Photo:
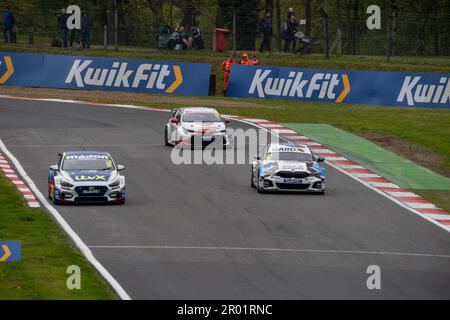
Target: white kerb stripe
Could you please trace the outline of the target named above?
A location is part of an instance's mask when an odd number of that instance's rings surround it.
[[[401,188],[397,185],[393,183],[377,182],[369,182],[369,184],[375,187],[379,188],[383,187],[394,188],[399,188],[399,189]]]
[[[403,202],[410,207],[414,208],[415,209],[435,209],[437,208],[434,204],[430,203],[425,203],[407,202]]]
[[[419,197],[419,196],[411,192],[404,192],[390,191],[385,192],[392,196],[397,197]]]
[[[364,166],[358,165],[340,165],[338,166],[344,169],[367,169],[363,167]]]
[[[428,216],[434,219],[441,220],[450,220],[450,215],[440,214],[429,214]]]
[[[376,174],[370,173],[357,173],[351,172],[351,174],[357,177],[364,178],[362,177],[367,178],[372,177],[374,178],[378,178],[382,176]]]
[[[29,207],[36,208],[40,207],[40,206],[39,202],[28,202]]]

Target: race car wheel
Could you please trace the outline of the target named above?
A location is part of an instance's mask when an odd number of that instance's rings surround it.
[[[251,176],[251,180],[250,184],[252,188],[256,188],[255,184],[254,183],[254,177],[253,168],[252,170]]]
[[[168,140],[168,137],[167,126],[164,131],[164,136],[165,144],[166,146],[170,146],[170,144]]]
[[[257,177],[257,181],[256,188],[258,193],[264,193],[264,189],[260,187],[260,180],[259,173]]]

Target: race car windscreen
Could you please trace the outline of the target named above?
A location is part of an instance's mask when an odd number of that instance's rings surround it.
[[[66,171],[75,170],[102,170],[109,171],[114,169],[113,165],[111,160],[99,159],[65,159],[63,163],[63,168],[61,169]]]
[[[274,153],[268,153],[266,157],[267,159],[274,160],[295,161],[304,162],[313,161],[313,158],[311,154],[296,152],[276,152]]]
[[[185,122],[222,122],[222,120],[219,115],[210,112],[208,113],[185,113],[183,116],[182,121]]]

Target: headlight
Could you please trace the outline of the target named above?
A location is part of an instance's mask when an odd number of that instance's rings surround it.
[[[67,188],[72,188],[73,186],[73,185],[63,180],[61,180],[60,183],[61,186]]]
[[[119,178],[117,179],[111,183],[110,182],[109,187],[114,188],[116,188],[120,186],[120,180]]]
[[[308,176],[313,177],[320,178],[321,176],[321,172],[313,172],[315,173],[310,173],[310,175]]]

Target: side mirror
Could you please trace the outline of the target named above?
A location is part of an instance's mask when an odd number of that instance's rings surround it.
[[[178,124],[178,120],[176,118],[172,118],[168,121],[171,123]]]
[[[124,170],[125,168],[125,166],[120,164],[118,165],[117,166],[117,170],[120,171]]]
[[[52,165],[51,167],[50,165],[50,170],[57,171],[59,171],[59,169],[58,165]]]
[[[230,123],[230,119],[226,118],[223,119],[224,123],[228,124],[226,123]]]
[[[325,160],[325,158],[321,156],[320,156],[318,157],[317,158],[317,162],[324,162]]]

